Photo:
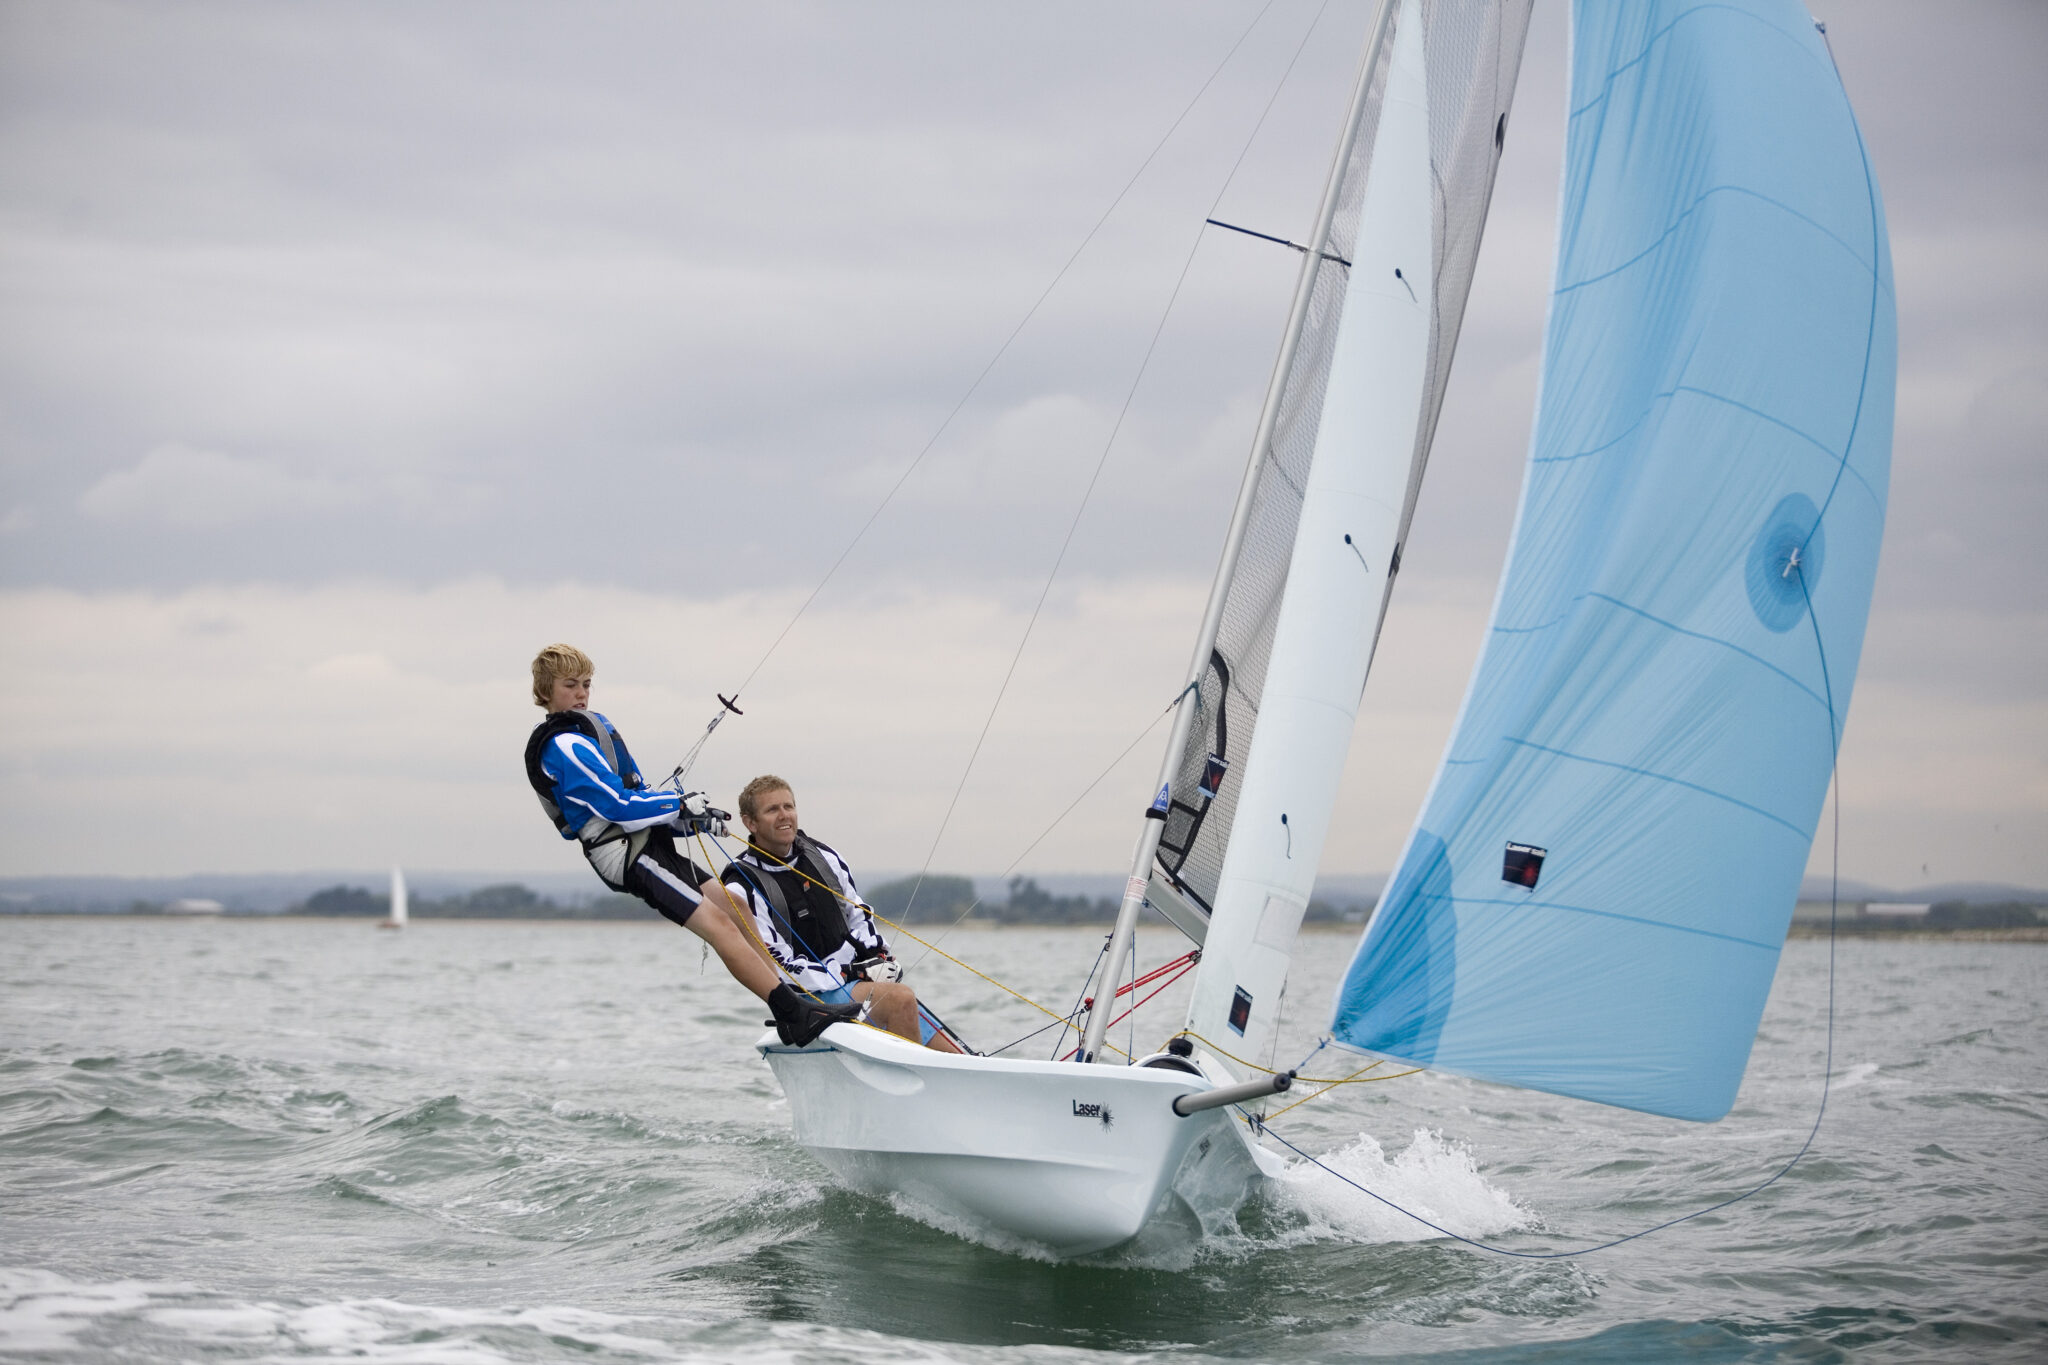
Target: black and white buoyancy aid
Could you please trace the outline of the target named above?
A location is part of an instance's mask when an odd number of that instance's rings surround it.
[[[799,829],[788,861],[780,863],[759,850],[727,868],[724,880],[759,892],[770,902],[776,923],[800,950],[820,963],[831,957],[852,937],[845,905],[851,894],[834,872],[831,859],[820,855],[816,842]]]
[[[575,836],[593,868],[610,889],[624,891],[624,873],[648,842],[648,831],[630,832],[596,814],[580,827],[573,827],[554,800],[555,788],[542,763],[543,751],[555,736],[565,733],[579,734],[595,742],[606,763],[628,789],[638,789],[644,784],[637,771],[626,771],[619,758],[620,737],[583,710],[573,709],[550,713],[532,731],[525,749],[525,771],[546,815],[561,834]]]

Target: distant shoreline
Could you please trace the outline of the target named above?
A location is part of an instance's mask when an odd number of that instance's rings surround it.
[[[0,923],[10,919],[119,921],[335,924],[350,923],[375,928],[377,923],[364,917],[276,913],[258,914],[185,914],[59,911],[29,911],[0,914]],[[2048,926],[2004,928],[1890,929],[1847,928],[1836,934],[1837,941],[1951,941],[2021,943],[2048,943]],[[435,925],[589,925],[654,926],[668,923],[651,912],[646,917],[594,916],[511,916],[495,918],[474,915],[415,917],[408,927]],[[976,920],[953,926],[981,930],[1020,931],[1066,930],[1099,932],[1110,927],[1110,921],[1033,924]],[[1356,934],[1364,929],[1361,922],[1309,921],[1301,925],[1301,934]],[[1800,924],[1792,926],[1786,940],[1826,940],[1829,936],[1826,927]],[[1140,927],[1165,929],[1169,926],[1152,924]]]
[[[1835,935],[1838,941],[1861,940],[1895,941],[1904,940],[1949,940],[1995,942],[2048,942],[2048,926],[2020,926],[2005,928],[1885,929],[1875,930],[1859,927],[1843,929]],[[1827,940],[1830,936],[1827,927],[1802,924],[1794,926],[1788,934],[1788,940]]]

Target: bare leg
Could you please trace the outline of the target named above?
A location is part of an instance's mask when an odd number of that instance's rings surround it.
[[[777,982],[784,980],[781,968],[756,931],[740,898],[732,893],[723,881],[713,878],[701,883],[699,890],[707,908],[718,908],[729,918],[740,938],[762,959]]]
[[[690,915],[684,926],[711,946],[733,977],[748,990],[764,1001],[780,982],[778,974],[743,934],[731,916],[726,913],[707,894],[707,902]],[[721,887],[719,899],[724,900]]]
[[[902,983],[879,983],[859,982],[850,987],[856,1001],[871,1002],[871,1021],[877,1026],[913,1042],[920,1042],[919,1011],[914,991]],[[956,1053],[960,1050],[942,1033],[935,1033],[928,1046],[937,1051]]]

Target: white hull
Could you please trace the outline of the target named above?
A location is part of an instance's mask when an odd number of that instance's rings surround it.
[[[1177,1193],[1199,1218],[1235,1210],[1255,1180],[1281,1164],[1250,1142],[1234,1109],[1224,1107],[1181,1118],[1170,1107],[1176,1096],[1212,1089],[1218,1081],[1176,1070],[944,1055],[868,1027],[836,1024],[805,1050],[784,1047],[769,1033],[758,1045],[789,1099],[796,1138],[847,1185],[871,1195],[901,1194],[936,1211],[1038,1244],[1060,1255],[1078,1255],[1127,1242]]]

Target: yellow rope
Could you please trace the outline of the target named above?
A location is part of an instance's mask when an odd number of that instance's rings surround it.
[[[1057,1021],[1072,1022],[1071,1016],[1059,1014],[924,939],[902,925],[881,915],[866,903],[847,896],[835,888],[812,877],[788,861],[743,839],[737,840],[747,848],[851,906],[860,909],[926,949]],[[1384,1060],[1376,1060],[1345,1078],[1295,1077],[1300,1080],[1323,1088],[1262,1118],[1266,1122],[1322,1096],[1343,1085],[1388,1081],[1418,1074],[1427,1068],[1416,1068],[1383,1076],[1366,1075],[1385,1064]],[[1192,1030],[1182,1030],[1177,1036],[1188,1036],[1226,1059],[1248,1069],[1274,1075],[1277,1071],[1238,1057]],[[815,999],[819,997],[795,980],[763,942],[749,916],[740,915],[745,931],[793,986]],[[1105,1039],[1105,1046],[1129,1059],[1132,1055]],[[696,838],[709,866],[709,855],[700,832]],[[889,1033],[863,1019],[855,1022],[882,1033]],[[728,890],[728,903],[733,900]]]
[[[1381,1076],[1368,1077],[1364,1074],[1386,1063],[1376,1060],[1350,1077],[1327,1084],[1321,1089],[1291,1104],[1264,1116],[1267,1121],[1286,1113],[1343,1085],[1355,1083],[1369,1083],[1387,1081],[1417,1074],[1425,1068],[1415,1068],[1407,1071]]]
[[[1384,1076],[1363,1078],[1363,1072],[1372,1070],[1385,1063],[1376,1061],[1351,1077],[1341,1078],[1323,1078],[1296,1076],[1296,1080],[1332,1088],[1339,1085],[1392,1080],[1419,1073],[1427,1068],[1417,1068]],[[1270,1075],[1281,1074],[1274,1070],[1235,1056],[1192,1030],[1183,1030],[1177,1036],[1185,1036],[1201,1043],[1211,1051],[1241,1066]]]
[[[860,909],[926,949],[1057,1021],[1072,1022],[1072,1016],[1059,1014],[959,959],[896,922],[885,917],[864,902],[847,896],[835,888],[810,876],[790,862],[753,844],[748,839],[738,839],[745,847],[825,891],[850,906]],[[1346,1078],[1295,1077],[1299,1081],[1322,1086],[1319,1090],[1265,1117],[1274,1118],[1344,1085],[1388,1081],[1418,1074],[1427,1068],[1416,1068],[1383,1076],[1366,1076],[1386,1062],[1377,1059]],[[1279,1074],[1274,1070],[1238,1057],[1191,1030],[1183,1030],[1177,1036],[1185,1036],[1201,1043],[1211,1051],[1241,1066],[1270,1075]],[[766,950],[749,917],[742,916],[748,934]],[[1105,1046],[1129,1059],[1132,1055],[1105,1039]],[[789,975],[771,952],[769,958],[785,976]],[[791,978],[793,985],[818,998]],[[699,851],[704,851],[702,835],[698,834]]]
[[[736,913],[731,917],[738,920],[743,931],[761,951],[766,960],[794,989],[822,1004],[822,998],[794,977],[762,940],[749,915]],[[871,1023],[864,1014],[859,1018],[838,1021],[863,1027],[900,1041],[899,1035]],[[700,853],[704,854],[708,868],[710,855],[704,844],[703,836],[700,831],[695,835]],[[721,890],[730,906],[738,910],[731,893],[721,885]]]

